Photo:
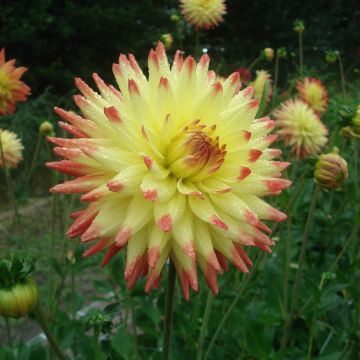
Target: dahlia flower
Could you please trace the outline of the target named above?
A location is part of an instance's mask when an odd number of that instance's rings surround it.
[[[15,59],[5,62],[5,49],[3,48],[0,52],[0,114],[5,115],[8,113],[13,113],[15,110],[15,105],[17,101],[26,101],[29,94],[30,96],[30,88],[22,81],[20,79],[23,74],[28,69],[24,67],[15,68]]]
[[[15,133],[7,130],[0,129],[0,167],[5,168],[16,168],[18,164],[22,159],[22,154],[23,146],[20,140]]]
[[[244,273],[252,263],[245,251],[246,246],[253,245],[267,252],[273,244],[268,235],[270,229],[261,220],[283,221],[287,216],[260,199],[265,196],[278,194],[290,185],[290,181],[280,178],[282,170],[288,166],[286,162],[272,161],[281,151],[268,148],[278,135],[269,135],[275,123],[268,118],[253,120],[258,108],[258,101],[253,99],[251,87],[240,91],[239,73],[231,74],[222,85],[216,81],[216,73],[208,70],[209,56],[204,54],[198,63],[190,56],[183,60],[180,50],[176,52],[173,64],[169,65],[163,45],[159,42],[155,50],[151,50],[148,57],[149,77],[144,76],[133,55],[120,55],[119,62],[112,66],[120,91],[106,84],[97,74],[92,75],[100,93],[94,91],[79,78],[75,82],[82,95],[75,95],[74,99],[84,117],[56,108],[56,112],[67,122],[59,122],[60,126],[72,134],[74,138],[48,138],[55,145],[54,152],[67,160],[49,163],[49,167],[77,178],[52,187],[51,192],[84,193],[80,199],[90,203],[87,209],[73,214],[74,222],[67,233],[70,238],[81,235],[82,242],[97,241],[83,255],[88,256],[106,249],[103,266],[123,248],[127,247],[125,277],[130,289],[140,275],[147,275],[145,290],[149,291],[158,285],[162,269],[170,256],[175,265],[185,298],[189,298],[189,287],[198,290],[197,264],[214,293],[218,292],[216,274],[227,268],[226,258]]]
[[[307,77],[302,82],[298,81],[296,87],[299,93],[301,99],[305,102],[316,112],[320,114],[326,111],[328,100],[328,95],[327,91],[325,87],[320,80],[311,77]]]
[[[274,117],[276,118],[279,128],[278,133],[283,139],[285,143],[285,146],[291,146],[292,148],[291,152],[297,159],[303,159],[310,155],[317,154],[326,143],[328,131],[325,125],[321,121],[314,111],[305,103],[298,99],[294,100],[290,99],[283,103],[280,108],[274,112]]]
[[[216,26],[223,21],[223,17],[226,13],[226,7],[225,0],[180,0],[181,6],[181,11],[187,21],[192,24],[198,29],[208,29],[212,28]]]
[[[256,71],[256,77],[254,81],[250,84],[253,87],[254,91],[254,97],[259,100],[261,100],[265,87],[266,82],[268,82],[269,86],[268,88],[267,101],[269,101],[271,97],[272,93],[271,84],[271,75],[265,70],[258,70],[260,71]]]

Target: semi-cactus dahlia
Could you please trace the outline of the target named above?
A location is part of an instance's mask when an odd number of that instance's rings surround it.
[[[4,115],[8,113],[14,113],[17,101],[26,101],[27,97],[30,93],[30,88],[22,81],[20,79],[23,74],[28,69],[24,67],[15,68],[15,59],[5,62],[5,49],[3,48],[0,52],[0,114]]]
[[[255,99],[261,100],[265,87],[266,82],[268,82],[268,91],[266,101],[269,101],[271,97],[272,93],[271,82],[271,75],[265,70],[259,70],[257,71],[256,72],[256,77],[254,81],[250,84],[253,87],[254,91],[254,95]]]
[[[274,112],[274,117],[276,118],[279,128],[278,133],[283,139],[285,143],[285,146],[291,146],[291,151],[293,156],[299,159],[303,159],[310,155],[314,155],[320,152],[321,148],[326,144],[328,131],[325,125],[321,121],[314,111],[305,103],[298,99],[294,100],[290,99],[283,103],[280,108]]]
[[[325,87],[320,80],[310,77],[306,77],[302,82],[298,81],[296,86],[299,93],[301,99],[309,105],[316,113],[320,114],[326,111],[327,106],[328,102],[328,93]]]
[[[225,0],[180,0],[181,6],[181,11],[187,21],[192,24],[198,29],[208,29],[212,28],[216,26],[223,21],[223,17],[226,13],[226,7]]]
[[[216,274],[227,268],[226,258],[245,273],[251,263],[245,251],[245,246],[254,245],[267,252],[273,243],[267,234],[271,231],[261,220],[283,221],[287,216],[260,199],[267,195],[276,195],[289,186],[291,181],[280,178],[282,170],[289,164],[272,160],[280,154],[280,150],[268,148],[278,135],[269,135],[275,124],[268,118],[253,120],[258,108],[258,102],[252,98],[252,88],[240,90],[239,73],[231,74],[222,85],[216,81],[216,73],[208,70],[209,57],[204,54],[197,65],[191,55],[184,60],[179,50],[170,68],[162,43],[150,51],[148,60],[149,78],[145,77],[133,55],[120,55],[119,62],[113,65],[113,71],[121,91],[105,84],[97,74],[92,75],[101,94],[92,91],[80,78],[75,81],[81,93],[74,98],[84,117],[57,108],[56,112],[67,122],[59,122],[60,126],[74,135],[74,139],[60,138],[49,138],[56,146],[54,152],[67,159],[47,164],[52,168],[77,178],[54,187],[50,191],[68,193],[84,193],[81,199],[90,203],[87,209],[73,214],[75,221],[67,233],[69,237],[81,236],[83,242],[98,241],[85,252],[85,257],[106,248],[103,266],[122,248],[127,247],[125,275],[129,287],[133,286],[139,276],[147,274],[146,292],[157,286],[163,266],[170,256],[175,265],[185,297],[189,297],[189,287],[198,290],[197,269],[199,265],[213,293],[218,293]]]
[[[0,129],[0,168],[16,168],[18,164],[22,159],[22,154],[23,146],[20,140],[15,133],[7,130]]]

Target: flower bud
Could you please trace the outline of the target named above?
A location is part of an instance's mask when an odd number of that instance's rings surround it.
[[[287,52],[285,48],[286,47],[280,47],[282,48],[278,48],[277,51],[277,56],[280,58],[286,58],[287,56]]]
[[[352,123],[354,131],[356,134],[360,134],[360,105],[359,105],[356,110],[356,112],[354,116],[352,118]]]
[[[331,50],[330,50],[326,52],[325,59],[327,63],[332,64],[336,62],[337,58],[337,53],[335,51]]]
[[[351,126],[345,126],[347,127],[342,127],[340,130],[340,135],[345,138],[348,139],[352,139],[357,136],[356,135],[354,132],[354,131]]]
[[[328,189],[336,189],[340,188],[348,176],[348,168],[347,163],[341,156],[336,153],[330,153],[326,154],[321,154],[315,166],[314,177],[316,182],[322,187]]]
[[[45,136],[48,136],[53,134],[54,132],[54,128],[52,124],[48,121],[44,121],[40,124],[39,129],[39,133]]]
[[[164,45],[165,49],[167,49],[167,50],[171,48],[173,43],[173,37],[172,35],[167,33],[168,34],[164,34],[160,36],[162,37],[160,38]]]
[[[172,14],[170,18],[171,20],[171,21],[175,22],[179,22],[180,21],[180,17],[178,15],[174,14],[173,15]]]
[[[0,316],[16,318],[23,317],[27,315],[33,310],[37,303],[38,299],[38,293],[35,281],[33,279],[29,274],[34,270],[34,260],[32,256],[21,257],[15,254],[12,254],[0,261]]]
[[[293,30],[297,33],[303,33],[305,29],[304,22],[301,20],[295,20],[293,26]]]
[[[30,277],[26,277],[24,280],[9,287],[0,288],[0,315],[5,317],[18,318],[27,316],[34,308],[36,306],[38,299],[38,292],[36,284],[34,280]]]
[[[268,61],[272,61],[274,57],[274,50],[271,48],[265,48],[263,51],[263,55],[266,60]]]

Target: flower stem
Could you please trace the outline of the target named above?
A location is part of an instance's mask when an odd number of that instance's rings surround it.
[[[41,134],[39,131],[37,138],[34,152],[30,168],[28,176],[28,183],[30,183],[31,178],[33,171],[35,167],[39,152],[41,138]]]
[[[213,296],[210,290],[209,290],[206,304],[204,314],[203,321],[200,333],[199,340],[197,355],[196,359],[200,360],[202,359],[203,347],[206,334],[212,306],[213,300]]]
[[[276,97],[277,86],[278,82],[279,70],[279,63],[280,59],[278,54],[276,54],[275,61],[274,78],[273,92],[272,99],[272,106],[274,106]]]
[[[298,33],[299,37],[299,58],[300,76],[304,75],[303,74],[303,42],[302,33],[301,31]]]
[[[0,138],[0,148],[1,162],[3,165],[7,189],[7,193],[9,197],[9,201],[12,205],[14,210],[15,217],[15,221],[16,221],[20,231],[23,240],[25,240],[24,234],[20,217],[18,210],[16,198],[13,189],[11,181],[11,178],[9,174],[9,170],[6,166],[5,159],[1,138],[1,135]]]
[[[248,70],[250,70],[260,61],[261,57],[261,55],[260,55],[248,66]]]
[[[297,306],[298,294],[300,284],[301,280],[302,270],[305,258],[306,250],[312,225],[314,213],[319,193],[320,193],[320,186],[316,185],[313,195],[305,227],[304,235],[301,248],[300,253],[298,264],[298,268],[296,273],[295,280],[292,293],[291,305],[289,315],[285,324],[284,333],[281,346],[282,349],[286,348],[288,341],[289,335],[293,321],[294,314]]]
[[[228,308],[228,309],[222,318],[212,338],[206,353],[204,357],[204,360],[208,359],[211,353],[211,351],[220,332],[227,320],[232,311],[241,297],[247,285],[255,273],[255,271],[258,265],[261,261],[263,256],[264,256],[264,253],[260,253],[253,267],[252,271],[248,274],[243,282],[240,287],[238,292],[236,296]]]
[[[283,298],[284,306],[284,313],[285,319],[287,318],[288,314],[288,300],[289,286],[288,282],[289,276],[290,256],[291,244],[292,241],[291,236],[292,218],[291,214],[288,215],[287,224],[287,234],[285,246],[285,259],[284,280],[284,300]]]
[[[65,357],[62,351],[59,347],[55,338],[49,327],[48,322],[39,302],[38,302],[33,311],[39,324],[44,332],[48,340],[50,345],[60,360],[65,360]]]
[[[195,32],[195,49],[194,53],[196,58],[196,60],[198,60],[200,56],[200,32],[201,31],[197,30]]]
[[[101,360],[101,356],[100,341],[100,329],[97,325],[96,327],[95,325],[93,334],[94,350],[94,360]]]
[[[6,331],[8,339],[8,344],[11,349],[13,345],[12,342],[12,338],[11,331],[10,322],[9,318],[5,317],[4,317],[6,329]]]
[[[175,266],[170,258],[168,277],[168,281],[166,301],[166,307],[164,324],[163,347],[163,357],[162,355],[163,360],[168,360],[169,358],[170,341],[173,309],[174,292],[175,288],[176,277],[176,273]]]
[[[132,298],[130,294],[129,299],[130,305],[131,321],[131,325],[133,340],[134,352],[135,356],[135,360],[139,360],[140,359],[138,342],[136,330],[135,314],[135,310],[133,298]]]
[[[346,87],[344,71],[342,60],[339,52],[337,52],[337,56],[339,64],[340,75],[342,88],[343,95],[346,96]]]

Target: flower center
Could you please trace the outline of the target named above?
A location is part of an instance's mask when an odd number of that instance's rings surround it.
[[[226,150],[226,145],[220,146],[219,137],[215,135],[216,125],[209,127],[205,125],[201,124],[200,120],[195,120],[185,126],[178,135],[174,137],[168,151],[167,159],[172,172],[177,179],[184,178],[190,178],[194,181],[199,181],[209,176],[218,170],[224,161]]]

